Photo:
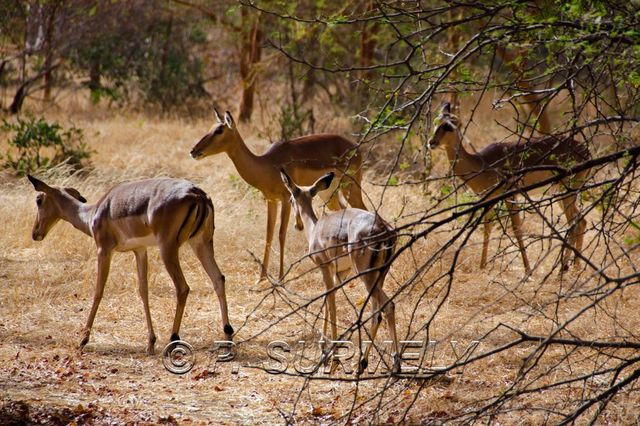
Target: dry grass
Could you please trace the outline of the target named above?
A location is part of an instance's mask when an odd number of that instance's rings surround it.
[[[160,356],[145,356],[146,334],[142,306],[137,293],[133,254],[116,254],[89,344],[82,355],[75,350],[91,303],[96,267],[93,241],[63,222],[41,243],[30,241],[31,227],[35,213],[34,192],[25,179],[15,180],[5,175],[0,194],[0,218],[3,228],[0,238],[0,386],[2,402],[22,400],[37,407],[99,407],[120,421],[153,422],[164,421],[227,423],[282,423],[298,398],[295,420],[303,423],[330,422],[348,413],[355,399],[360,404],[388,385],[389,391],[380,402],[377,398],[355,413],[355,420],[396,421],[420,390],[408,420],[432,421],[476,407],[478,402],[509,387],[531,347],[519,347],[468,367],[462,374],[431,382],[374,380],[355,383],[336,381],[311,381],[301,393],[305,378],[269,374],[249,366],[269,362],[264,349],[271,340],[314,340],[321,325],[314,316],[321,304],[272,324],[291,310],[281,297],[253,290],[258,268],[252,255],[262,256],[266,210],[261,195],[241,181],[228,157],[222,155],[195,162],[187,155],[191,144],[210,126],[207,121],[151,118],[137,114],[112,114],[70,105],[71,114],[54,113],[48,117],[83,128],[94,154],[94,170],[84,178],[50,177],[53,184],[75,186],[92,202],[118,181],[151,176],[180,176],[192,180],[211,195],[216,209],[215,256],[226,278],[231,317],[239,343],[266,329],[265,333],[239,344],[237,360],[215,366],[208,348],[222,336],[217,299],[203,270],[188,249],[182,252],[182,264],[191,290],[180,336],[195,346],[198,358],[196,368],[182,377],[165,372]],[[568,318],[584,300],[564,303],[561,312],[550,312],[555,305],[546,305],[567,282],[551,279],[541,286],[521,279],[523,272],[519,258],[508,238],[503,236],[491,248],[507,250],[487,273],[477,274],[482,232],[476,232],[462,253],[450,293],[430,327],[428,338],[437,341],[457,340],[464,346],[503,321],[535,333],[546,333],[554,322]],[[454,252],[450,251],[396,300],[399,334],[424,340],[425,332],[415,332],[433,314],[448,284],[437,278],[448,269]],[[620,326],[637,331],[640,319],[633,306],[638,292],[633,287],[572,326],[572,331],[581,336],[616,336]],[[151,250],[149,276],[151,309],[160,350],[167,342],[175,306],[174,288],[155,250]],[[414,273],[416,264],[428,258],[452,236],[450,228],[418,242],[395,263],[385,286],[392,293]],[[531,394],[519,400],[522,405],[497,419],[503,423],[538,424],[545,415],[528,408],[579,397],[580,383],[563,391]],[[423,211],[427,202],[418,188],[404,187],[388,189],[381,214],[390,219]],[[586,350],[567,354],[560,348],[547,354],[538,367],[541,372],[566,355],[574,371],[553,372],[557,375],[591,371],[595,361]],[[313,271],[288,284],[282,293],[297,303],[323,292],[319,272]],[[338,294],[340,328],[351,324],[356,315],[345,299],[358,306],[366,296],[358,281]],[[624,423],[632,421],[639,394],[631,391],[616,398],[607,410],[607,420]],[[307,247],[302,234],[290,229],[286,257],[289,264],[303,256]],[[529,248],[531,259],[537,263],[536,276],[541,277],[551,270],[552,260],[539,242]],[[480,350],[502,344],[514,337],[506,333],[491,335]],[[380,198],[381,188],[367,183],[364,188],[374,201]],[[454,357],[449,347],[436,352],[443,364]],[[256,152],[267,146],[255,137],[246,138]],[[296,275],[313,267],[306,259],[291,272]],[[617,312],[618,321],[608,321],[605,310]],[[527,222],[527,232],[535,233],[540,223]],[[594,256],[604,248],[594,243],[589,248]],[[472,125],[470,136],[487,135]],[[254,129],[241,129],[246,134],[254,134]],[[382,338],[389,338],[383,325]]]

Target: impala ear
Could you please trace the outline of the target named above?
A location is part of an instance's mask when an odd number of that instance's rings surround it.
[[[297,186],[294,184],[292,180],[285,171],[284,168],[281,168],[280,171],[281,178],[284,184],[287,189],[292,195],[296,195],[299,190]]]
[[[64,188],[65,192],[66,192],[73,197],[79,201],[83,203],[86,203],[87,201],[80,193],[79,191],[74,188],[68,187],[69,188]]]
[[[310,190],[310,195],[315,196],[319,192],[325,190],[329,188],[335,175],[334,172],[329,172],[317,180],[313,185]]]
[[[215,105],[213,107],[214,114],[218,122],[222,123],[223,121]]]
[[[451,112],[451,104],[448,102],[444,102],[441,107],[441,114],[444,115],[449,115]]]
[[[444,120],[440,126],[440,128],[448,132],[452,132],[455,130],[454,123],[453,125],[452,121],[446,120],[445,122]]]
[[[45,183],[34,177],[30,175],[27,175],[27,177],[32,184],[35,190],[39,192],[42,192],[47,193],[49,192],[53,189]]]
[[[230,112],[228,111],[225,112],[224,121],[226,125],[231,128],[235,127],[235,123],[233,118]]]

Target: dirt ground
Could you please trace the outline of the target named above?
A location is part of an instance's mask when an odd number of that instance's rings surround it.
[[[90,340],[82,354],[77,348],[91,303],[96,271],[94,242],[66,223],[59,223],[43,242],[31,241],[31,228],[35,215],[35,192],[26,180],[3,175],[0,189],[0,398],[0,423],[19,423],[26,419],[36,423],[244,424],[360,422],[433,422],[467,413],[512,383],[532,343],[471,364],[464,370],[429,380],[392,379],[376,373],[357,383],[343,371],[309,380],[295,374],[294,350],[288,355],[289,366],[285,374],[269,374],[261,368],[273,361],[266,355],[269,343],[280,339],[296,349],[299,340],[313,341],[319,338],[321,301],[287,316],[293,308],[324,292],[320,274],[307,259],[297,262],[306,252],[306,239],[290,225],[286,250],[286,264],[295,264],[288,277],[297,277],[276,290],[255,283],[264,242],[266,207],[260,194],[243,182],[225,154],[195,162],[188,155],[189,149],[210,125],[209,121],[149,118],[138,114],[103,114],[89,112],[72,116],[74,125],[83,128],[90,147],[94,150],[93,169],[87,176],[40,175],[52,184],[76,187],[92,203],[114,183],[141,177],[174,176],[191,179],[211,196],[216,210],[215,248],[217,261],[226,278],[231,322],[236,330],[237,357],[231,362],[215,362],[214,342],[223,338],[217,299],[210,282],[190,250],[181,250],[182,266],[191,289],[180,335],[196,349],[195,368],[185,375],[175,375],[164,369],[160,351],[168,343],[175,306],[175,290],[154,248],[150,252],[149,282],[151,311],[158,340],[156,356],[145,355],[147,333],[142,306],[138,295],[133,254],[116,254]],[[454,341],[464,349],[502,322],[538,332],[550,329],[546,303],[566,284],[553,277],[539,287],[522,280],[522,264],[508,237],[495,234],[491,251],[504,250],[485,273],[478,270],[482,231],[474,233],[460,256],[454,281],[438,280],[451,263],[453,251],[445,254],[396,299],[398,332],[403,340]],[[385,286],[389,293],[399,290],[422,261],[441,247],[453,235],[451,227],[419,240],[395,262]],[[494,419],[501,423],[537,424],[550,418],[538,406],[552,406],[549,401],[570,400],[583,389],[579,383],[572,387],[527,395],[521,406]],[[409,220],[429,204],[420,187],[406,186],[387,189],[381,214],[395,225]],[[352,324],[366,296],[361,282],[353,282],[337,295],[341,331]],[[638,391],[623,392],[608,406],[605,424],[637,421]],[[640,319],[634,307],[638,290],[632,287],[606,306],[622,315],[616,324],[628,330],[638,330]],[[533,242],[529,249],[539,278],[553,271],[547,243]],[[577,322],[573,331],[582,335],[616,335],[615,326],[606,321],[596,324],[591,315]],[[577,349],[571,371],[553,373],[570,375],[594,367],[592,356]],[[454,346],[442,342],[434,352],[433,366],[454,360]],[[477,351],[498,347],[514,337],[505,331],[482,341]],[[254,152],[267,148],[251,127],[241,128]],[[380,200],[381,188],[374,184],[377,176],[366,174],[365,190],[373,200]],[[567,354],[549,352],[541,365],[550,365]],[[565,312],[555,312],[554,320],[570,317],[575,307],[566,303]],[[438,307],[439,313],[426,332],[422,327]],[[594,253],[603,249],[588,237],[587,241]],[[50,117],[68,123],[68,115],[60,113]],[[384,323],[378,340],[390,338]],[[537,223],[527,222],[527,230],[534,235]],[[277,243],[271,257],[277,259]],[[270,273],[277,273],[273,260]]]

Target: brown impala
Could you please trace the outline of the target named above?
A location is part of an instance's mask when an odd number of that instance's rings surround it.
[[[477,194],[484,196],[495,197],[508,190],[537,183],[553,176],[553,172],[544,170],[533,171],[518,175],[518,171],[539,166],[549,166],[568,167],[588,160],[591,156],[586,146],[570,138],[560,138],[552,136],[526,142],[492,143],[476,153],[467,152],[463,146],[458,117],[450,113],[450,105],[445,103],[436,122],[433,135],[427,143],[430,149],[442,147],[445,151],[454,173],[458,177]],[[579,253],[581,252],[586,224],[577,207],[577,193],[571,193],[561,198],[561,205],[568,222],[572,228],[567,242]],[[506,203],[526,272],[530,274],[531,270],[522,238],[519,213],[511,197]],[[583,171],[574,176],[563,179],[555,186],[576,189],[583,185],[588,176],[589,171]],[[484,223],[484,239],[480,267],[484,268],[486,264],[488,243],[492,227],[490,220],[486,219]],[[561,259],[563,270],[567,267],[567,257],[563,247]],[[515,182],[507,177],[520,176]],[[577,265],[577,255],[574,260]],[[490,215],[487,211],[485,218]]]
[[[34,240],[41,241],[59,220],[67,221],[80,231],[94,238],[97,249],[97,280],[93,303],[80,345],[81,350],[87,343],[108,276],[113,251],[134,251],[137,264],[139,291],[143,303],[148,331],[147,354],[153,354],[156,338],[153,328],[148,300],[147,267],[147,246],[159,246],[161,257],[176,287],[177,305],[172,331],[171,340],[180,340],[178,335],[189,289],[180,266],[178,253],[179,247],[187,241],[210,277],[219,300],[226,338],[230,340],[234,331],[229,323],[225,290],[225,280],[216,263],[213,250],[214,211],[212,201],[202,190],[185,180],[166,178],[149,179],[119,184],[107,192],[96,204],[89,205],[76,189],[52,187],[31,176],[27,176],[38,193],[36,199],[38,211],[32,234]]]
[[[300,184],[309,185],[328,171],[334,171],[338,177],[336,185],[340,184],[340,191],[330,190],[322,194],[330,209],[337,210],[344,204],[343,196],[351,206],[366,210],[361,193],[362,159],[355,144],[339,135],[327,134],[311,135],[273,144],[263,155],[256,155],[248,148],[236,127],[231,114],[227,111],[223,120],[214,108],[217,121],[192,149],[190,154],[194,159],[198,159],[224,152],[229,156],[241,177],[248,183],[262,192],[267,201],[267,228],[265,249],[259,281],[266,278],[270,252],[278,205],[281,204],[279,239],[280,247],[280,265],[279,278],[284,275],[284,250],[287,227],[290,215],[289,194],[280,177],[280,169],[284,169]]]

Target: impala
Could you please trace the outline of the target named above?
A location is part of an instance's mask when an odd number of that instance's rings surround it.
[[[334,174],[330,172],[308,187],[298,187],[283,169],[280,178],[290,194],[290,200],[296,215],[296,227],[300,230],[300,224],[304,224],[304,229],[309,246],[309,256],[321,270],[326,289],[326,308],[323,331],[326,336],[329,320],[331,324],[331,336],[333,341],[337,341],[337,332],[335,294],[336,287],[346,279],[350,271],[359,275],[364,282],[372,303],[373,314],[370,335],[373,342],[381,321],[381,313],[385,313],[394,348],[394,370],[399,371],[399,347],[396,333],[394,304],[382,289],[384,281],[390,267],[390,260],[394,252],[397,236],[396,232],[376,214],[362,209],[350,208],[327,214],[318,219],[312,207],[312,199],[317,193],[330,187]],[[359,364],[359,372],[363,372],[368,363],[368,355],[372,345],[368,345]]]
[[[290,215],[289,195],[279,176],[280,169],[284,168],[301,184],[311,184],[326,171],[333,171],[340,177],[336,182],[342,180],[339,191],[333,189],[322,195],[331,210],[336,210],[345,205],[344,197],[351,206],[366,210],[361,195],[362,160],[356,145],[341,136],[329,134],[316,134],[273,144],[263,155],[256,155],[248,148],[236,127],[231,114],[227,111],[223,120],[214,108],[217,123],[195,144],[190,153],[194,160],[224,152],[230,157],[240,175],[246,182],[261,191],[267,202],[267,227],[265,247],[259,282],[267,277],[270,252],[279,202],[281,206],[279,237],[280,251],[279,279],[284,275],[284,250],[288,223]],[[348,177],[341,178],[348,173]]]
[[[459,119],[451,113],[449,104],[445,103],[442,107],[431,137],[427,143],[430,150],[439,147],[443,148],[452,166],[454,175],[458,177],[477,194],[489,199],[515,187],[523,187],[540,182],[553,176],[553,171],[541,170],[540,166],[567,167],[590,159],[590,154],[586,146],[570,138],[561,138],[553,136],[524,142],[492,143],[476,153],[467,152],[462,143],[463,138],[459,128]],[[556,186],[570,189],[561,199],[562,209],[571,228],[567,243],[576,249],[577,254],[581,252],[586,224],[577,207],[577,189],[586,181],[589,172],[585,171],[557,182]],[[520,216],[512,198],[505,201],[527,275],[532,273],[522,238]],[[490,234],[493,226],[488,218],[490,210],[485,213],[483,246],[480,264],[481,269],[486,266],[487,252]],[[564,245],[561,257],[563,270],[567,269],[567,262]],[[527,168],[535,168],[539,169],[526,172]],[[573,260],[577,264],[579,259],[576,255]]]
[[[189,289],[180,266],[178,252],[181,244],[188,242],[210,278],[219,300],[224,332],[228,340],[232,338],[233,330],[229,323],[225,287],[225,280],[216,263],[213,250],[214,210],[213,205],[206,193],[188,181],[168,178],[149,179],[119,184],[107,192],[96,204],[89,205],[76,189],[52,187],[33,177],[27,176],[38,193],[36,199],[38,211],[32,234],[33,240],[42,241],[58,220],[64,220],[94,239],[97,249],[97,281],[92,305],[80,345],[80,350],[88,343],[91,330],[109,273],[111,257],[114,251],[133,251],[136,259],[140,295],[142,299],[148,330],[147,354],[154,354],[156,338],[153,328],[148,299],[147,266],[147,246],[159,246],[161,257],[176,288],[177,304],[172,330],[171,340],[179,340],[179,331]]]

